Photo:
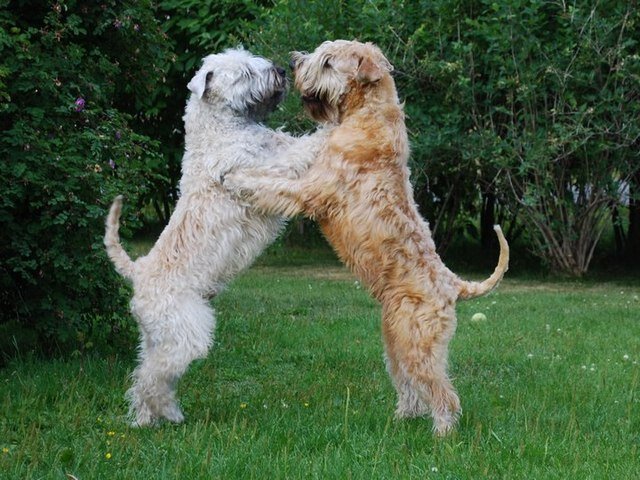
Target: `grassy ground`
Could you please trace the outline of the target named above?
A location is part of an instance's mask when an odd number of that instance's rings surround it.
[[[293,262],[276,256],[260,263],[236,281],[215,303],[219,313],[215,347],[207,359],[194,364],[180,384],[180,397],[188,419],[184,425],[138,430],[127,427],[123,396],[134,361],[131,351],[119,357],[44,361],[22,358],[0,371],[0,479],[64,478],[93,479],[198,479],[203,478],[440,479],[640,479],[640,285],[639,281],[595,283],[522,280],[513,272],[491,296],[458,304],[459,327],[451,346],[451,370],[465,410],[457,432],[445,440],[432,438],[430,420],[394,421],[394,394],[382,362],[378,306],[344,269],[328,257],[316,261],[297,256]],[[486,321],[471,322],[475,312],[486,313]]]

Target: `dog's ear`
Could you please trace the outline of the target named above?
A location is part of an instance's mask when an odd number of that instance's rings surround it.
[[[364,56],[360,58],[356,74],[356,80],[361,83],[366,84],[376,82],[382,78],[384,74],[393,70],[393,68],[387,60],[383,58],[379,61],[375,60],[370,56]]]
[[[190,91],[194,93],[198,98],[202,98],[207,87],[207,85],[210,81],[213,75],[213,71],[208,71],[205,69],[200,69],[191,80],[188,84],[187,87]]]

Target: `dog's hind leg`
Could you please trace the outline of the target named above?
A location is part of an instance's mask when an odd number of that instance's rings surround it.
[[[401,418],[409,418],[420,417],[430,412],[429,407],[413,387],[411,379],[406,373],[397,356],[392,340],[387,340],[384,334],[385,352],[385,360],[386,368],[397,394],[396,417]]]
[[[204,300],[186,294],[177,305],[172,305],[164,313],[162,321],[152,329],[147,326],[143,331],[143,343],[140,354],[140,363],[133,373],[133,385],[128,393],[131,409],[130,413],[134,424],[140,426],[150,425],[162,417],[176,424],[182,422],[184,417],[175,397],[177,383],[193,360],[206,357],[210,345],[215,324],[213,310]]]
[[[398,308],[385,310],[383,326],[389,368],[398,394],[398,404],[395,416],[402,418],[421,416],[430,410],[434,425],[434,432],[438,435],[444,435],[453,429],[461,410],[458,396],[446,372],[447,366],[448,344],[455,329],[455,319],[454,312],[439,312],[429,303],[415,300],[403,299]]]

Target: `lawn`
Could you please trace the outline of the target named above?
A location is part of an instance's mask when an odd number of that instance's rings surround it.
[[[264,260],[237,279],[215,303],[219,315],[215,346],[207,359],[193,364],[178,388],[187,419],[180,427],[166,424],[154,429],[131,429],[125,421],[126,405],[123,397],[135,359],[132,351],[110,358],[93,357],[45,361],[21,357],[1,371],[0,479],[66,478],[93,479],[198,479],[202,478],[241,479],[368,479],[633,479],[640,478],[640,285],[639,281],[572,282],[526,279],[511,271],[496,293],[458,305],[458,331],[451,345],[451,368],[464,410],[457,432],[445,439],[432,438],[430,420],[394,421],[394,392],[383,366],[378,306],[348,272],[329,257],[309,262],[302,256],[289,261]],[[486,314],[486,320],[474,322],[471,318],[477,311]]]

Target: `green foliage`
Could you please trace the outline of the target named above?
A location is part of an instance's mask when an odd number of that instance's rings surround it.
[[[465,54],[459,58],[465,65],[473,126],[466,152],[480,164],[488,163],[501,174],[496,183],[513,209],[522,208],[521,222],[528,227],[531,249],[554,269],[578,276],[586,273],[601,234],[609,219],[609,207],[619,202],[619,191],[634,175],[640,160],[636,144],[640,135],[640,108],[636,100],[640,95],[640,58],[637,54],[640,15],[634,6],[618,2],[607,2],[590,5],[523,1],[512,3],[484,3],[464,20],[468,28],[461,36]]]
[[[462,74],[460,65],[451,63],[448,58],[433,58],[443,46],[437,42],[443,39],[445,28],[455,30],[452,24],[441,21],[432,13],[444,8],[444,2],[436,2],[440,7],[434,6],[429,2],[350,1],[308,2],[286,0],[276,3],[273,8],[264,11],[261,26],[251,31],[250,42],[257,52],[276,59],[285,64],[289,61],[283,53],[293,50],[312,50],[323,41],[341,38],[373,42],[380,46],[396,69],[394,73],[400,96],[405,103],[407,122],[412,148],[411,165],[416,199],[423,214],[430,222],[440,249],[445,251],[453,235],[462,233],[470,224],[468,212],[472,212],[476,202],[477,183],[476,166],[464,153],[465,133],[472,127],[468,114],[468,106],[463,103],[459,94],[452,91],[451,82],[457,83]],[[274,117],[273,124],[284,124],[287,129],[295,132],[311,128],[311,122],[303,119],[298,100],[294,93],[279,116]]]
[[[430,220],[438,244],[444,250],[452,237],[473,231],[478,213],[482,211],[481,223],[509,222],[508,235],[513,239],[518,231],[526,227],[528,246],[555,269],[578,276],[587,270],[602,230],[609,218],[608,208],[619,201],[618,190],[639,170],[640,106],[640,58],[637,53],[640,40],[640,10],[625,2],[544,2],[533,0],[498,2],[487,0],[458,1],[450,0],[401,2],[353,0],[316,3],[282,0],[263,12],[261,27],[251,31],[251,39],[257,50],[272,57],[288,50],[311,50],[324,40],[351,38],[378,43],[395,67],[396,83],[405,105],[412,148],[411,163],[416,199],[424,215]],[[300,121],[299,108],[290,103],[281,119],[293,131],[308,126]]]
[[[140,110],[153,115],[155,85],[167,65],[169,52],[157,47],[164,37],[154,18],[149,2],[69,2],[50,4],[4,1],[0,13],[0,104],[2,131],[0,138],[0,173],[3,194],[0,200],[0,299],[2,351],[32,347],[36,343],[48,350],[59,348],[86,348],[97,342],[117,344],[117,334],[126,311],[126,296],[121,294],[121,283],[105,256],[102,240],[106,210],[115,194],[125,192],[133,205],[143,200],[163,176],[164,162],[157,143],[131,129],[132,119]],[[108,328],[95,324],[99,318]],[[124,221],[131,225],[134,217]]]
[[[161,142],[163,153],[167,161],[166,170],[166,178],[156,183],[147,200],[153,207],[159,223],[166,224],[178,195],[178,189],[184,145],[184,136],[182,119],[185,103],[189,92],[186,86],[189,80],[199,67],[204,56],[221,51],[225,48],[234,47],[240,43],[239,34],[254,17],[256,6],[253,0],[234,1],[230,0],[164,0],[157,3],[157,16],[161,22],[163,44],[172,50],[171,63],[162,73],[162,82],[156,82],[154,86],[154,116],[146,116],[135,126],[141,131]]]
[[[404,1],[376,0],[305,2],[298,0],[164,0],[159,3],[107,0],[97,2],[0,0],[0,223],[0,347],[3,352],[32,346],[84,348],[118,338],[114,333],[134,327],[125,321],[125,288],[106,259],[101,242],[104,215],[112,197],[120,192],[128,196],[124,229],[139,226],[142,213],[152,204],[160,221],[167,221],[177,190],[183,146],[182,113],[187,93],[186,84],[204,55],[241,44],[286,66],[290,50],[311,50],[326,39],[353,38],[377,43],[395,66],[395,78],[407,113],[416,199],[444,251],[452,238],[475,234],[479,212],[484,221],[494,220],[510,223],[509,238],[524,230],[524,242],[553,267],[578,276],[586,271],[611,207],[619,202],[618,189],[627,182],[636,197],[639,188],[640,88],[640,11],[631,2],[567,2],[466,0]],[[313,123],[303,115],[295,92],[270,123],[296,133],[313,129]],[[617,221],[616,226],[640,233],[637,202],[618,210],[629,214],[629,221]]]

